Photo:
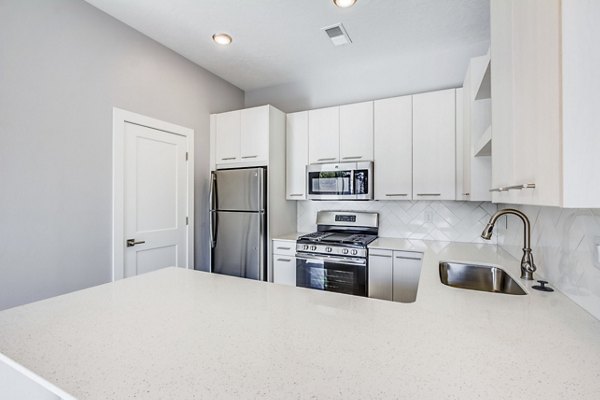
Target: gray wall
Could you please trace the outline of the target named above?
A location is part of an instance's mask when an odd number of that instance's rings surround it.
[[[349,83],[346,74],[338,75],[335,69],[329,69],[320,74],[312,74],[305,79],[272,87],[246,91],[245,100],[246,107],[270,104],[288,113],[329,106],[340,105],[436,90],[458,87],[462,86],[470,58],[486,54],[490,42],[486,41],[454,47],[449,47],[430,52],[421,52],[413,54],[409,62],[402,62],[397,70],[395,77],[391,79],[387,74],[379,74],[376,69],[355,71],[355,78]]]
[[[196,267],[205,267],[207,262],[206,221],[207,178],[209,166],[209,113],[241,108],[245,97],[242,91],[91,6],[79,0],[1,0],[0,5],[0,183],[0,309],[107,282],[111,279],[112,110],[114,106],[195,129],[196,133]]]

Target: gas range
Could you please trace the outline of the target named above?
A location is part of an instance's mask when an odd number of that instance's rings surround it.
[[[316,254],[361,257],[367,257],[367,245],[378,237],[373,234],[338,232],[317,232],[319,231],[299,237],[296,246],[296,251]]]
[[[317,231],[300,237],[296,240],[296,256],[297,264],[296,285],[302,287],[358,295],[367,297],[368,253],[367,245],[377,238],[378,228],[378,213],[336,211],[320,211],[317,215]]]

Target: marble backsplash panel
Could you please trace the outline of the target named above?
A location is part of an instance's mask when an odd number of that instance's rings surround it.
[[[480,234],[491,216],[497,209],[496,205],[488,202],[429,201],[352,201],[342,202],[320,201],[299,201],[297,209],[297,232],[311,232],[316,230],[316,215],[319,210],[340,210],[371,211],[378,212],[380,216],[380,236],[427,240],[484,243],[495,243],[495,236],[491,242],[480,239]]]
[[[532,224],[532,245],[533,253],[538,270],[537,277],[543,278],[597,318],[600,319],[600,209],[566,209],[551,207],[500,205],[499,208],[517,208],[528,216]],[[520,219],[509,216],[500,218],[497,225],[498,244],[517,258],[521,258],[523,241],[523,228]]]

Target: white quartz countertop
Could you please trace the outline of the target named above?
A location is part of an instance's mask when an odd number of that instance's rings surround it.
[[[405,304],[298,288],[174,268],[170,268],[0,312],[0,353],[77,399],[483,399],[600,399],[600,322],[558,292],[544,293],[531,290],[524,297],[448,288],[438,281],[438,260],[480,261],[502,265],[517,277],[518,261],[492,246],[486,245],[407,241],[392,248],[425,252],[417,302]],[[373,243],[389,249],[390,243]]]
[[[293,233],[278,235],[275,236],[277,237],[273,237],[272,240],[291,241],[295,241],[297,240],[299,236],[303,235],[306,233],[294,232]]]

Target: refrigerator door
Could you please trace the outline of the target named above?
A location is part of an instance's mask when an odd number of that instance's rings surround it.
[[[265,255],[266,251],[266,242],[264,233],[265,219],[265,213],[252,213],[219,211],[213,213],[214,222],[214,246],[212,250],[212,272],[222,274],[258,280],[264,280],[266,271]]]
[[[266,171],[264,168],[254,168],[250,169],[239,169],[215,171],[213,174],[213,193],[211,199],[213,210],[258,211],[264,211],[264,205],[265,177]]]

